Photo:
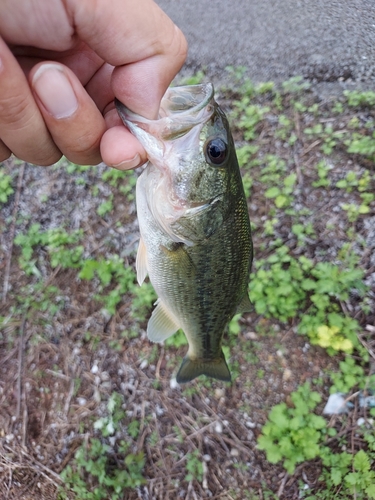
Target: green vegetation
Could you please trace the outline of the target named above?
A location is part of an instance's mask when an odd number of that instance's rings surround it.
[[[334,105],[332,111],[320,108],[318,103],[312,103],[302,79],[293,79],[285,84],[280,92],[269,86],[267,99],[253,85],[236,106],[233,116],[234,122],[245,138],[254,141],[239,148],[240,164],[251,177],[250,198],[261,192],[267,202],[267,219],[261,223],[252,218],[260,250],[273,249],[255,261],[250,283],[250,297],[258,314],[285,324],[293,324],[297,333],[307,336],[310,342],[323,348],[332,356],[345,353],[337,372],[329,373],[332,383],[329,392],[349,394],[357,390],[374,390],[374,377],[369,375],[368,364],[370,354],[358,338],[363,326],[346,306],[355,295],[356,310],[367,313],[369,288],[365,284],[365,271],[362,258],[365,249],[363,238],[359,233],[357,223],[374,209],[374,197],[375,177],[373,167],[367,168],[366,161],[375,159],[375,133],[373,120],[369,120],[359,132],[360,119],[346,112],[347,108],[361,110],[375,104],[375,92],[345,92],[342,100]],[[322,470],[318,485],[311,490],[299,491],[303,498],[375,498],[374,476],[375,450],[368,443],[372,433],[367,426],[362,429],[361,450],[352,444],[352,452],[336,453],[337,446],[344,446],[351,438],[344,432],[339,432],[324,418],[315,413],[322,397],[306,383],[291,394],[292,406],[282,403],[272,407],[258,441],[259,449],[264,450],[270,463],[281,463],[288,474],[293,474],[298,464],[314,460],[321,462]],[[317,194],[326,189],[327,198],[337,199],[337,206],[346,216],[348,224],[332,259],[327,252],[310,253],[318,237],[315,227],[319,220],[314,218],[314,212],[301,196],[307,179]],[[262,151],[256,138],[271,132],[267,117],[272,117],[274,137],[284,141],[284,148],[288,151],[299,143],[306,150],[315,152],[316,161],[307,167],[295,158]],[[334,174],[342,154],[355,156],[351,161],[352,168],[346,170],[339,181]],[[337,241],[337,228],[327,221],[324,230],[331,242]],[[286,102],[295,109],[293,113],[285,114],[284,107]]]
[[[316,415],[312,412],[321,399],[319,393],[311,390],[307,382],[295,392],[290,395],[295,408],[288,408],[286,404],[282,403],[274,407],[269,414],[269,421],[263,426],[262,433],[258,440],[258,448],[266,451],[267,459],[272,463],[276,463],[283,459],[283,465],[287,472],[291,474],[294,472],[296,464],[315,458],[319,453],[319,442],[321,439],[322,431],[326,426],[326,422],[324,418]]]
[[[294,406],[290,408],[284,403],[274,406],[269,415],[269,419],[262,429],[262,433],[258,439],[258,448],[265,451],[268,459],[271,463],[283,462],[283,466],[288,473],[292,474],[299,463],[319,457],[322,464],[322,473],[320,477],[321,485],[324,481],[324,487],[314,492],[313,497],[308,493],[303,498],[310,499],[328,499],[333,498],[348,499],[353,497],[363,499],[375,499],[375,473],[373,469],[375,462],[375,450],[373,433],[367,429],[360,431],[367,445],[367,451],[362,449],[353,455],[347,452],[335,453],[326,445],[327,439],[331,442],[339,442],[339,436],[335,428],[330,426],[324,418],[313,413],[321,399],[320,394],[312,390],[307,382],[296,391],[290,395]]]
[[[0,165],[0,204],[5,204],[8,200],[11,194],[13,194],[14,190],[12,186],[12,180],[11,176],[6,174],[3,170],[1,164]]]
[[[61,474],[65,486],[60,489],[59,500],[69,499],[68,493],[73,492],[77,498],[84,500],[104,500],[110,498],[114,500],[123,499],[125,490],[135,488],[145,483],[142,473],[145,460],[142,452],[136,453],[131,453],[129,440],[115,440],[115,445],[110,445],[108,438],[119,432],[123,434],[122,422],[125,418],[125,414],[121,407],[124,398],[119,394],[113,393],[110,397],[107,404],[107,416],[101,418],[94,423],[94,428],[99,432],[98,437],[89,437],[88,441],[75,452],[74,460],[67,466]],[[138,427],[138,422],[134,420],[127,425],[127,432],[133,439],[138,434],[134,432]]]

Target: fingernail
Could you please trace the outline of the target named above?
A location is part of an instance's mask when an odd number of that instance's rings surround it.
[[[126,170],[133,169],[141,165],[141,159],[139,154],[138,153],[130,160],[128,160],[112,166],[115,168],[121,170]]]
[[[78,101],[69,80],[59,66],[52,64],[45,64],[40,66],[34,75],[32,82],[33,87],[39,98],[48,112],[53,116],[58,119],[70,117],[78,108]]]

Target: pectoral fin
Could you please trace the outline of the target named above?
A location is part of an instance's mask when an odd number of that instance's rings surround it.
[[[176,379],[177,383],[186,383],[201,375],[205,375],[220,380],[230,382],[231,380],[231,375],[224,356],[223,351],[219,358],[210,360],[204,359],[197,359],[193,360],[187,357],[183,361],[177,374]]]
[[[157,305],[152,314],[147,327],[147,334],[149,339],[154,342],[162,342],[174,334],[180,327],[173,316],[166,308],[160,300],[159,298],[156,303]]]
[[[142,237],[141,236],[139,243],[136,261],[137,280],[140,286],[142,284],[148,273],[147,266],[147,254],[146,247],[143,241]]]

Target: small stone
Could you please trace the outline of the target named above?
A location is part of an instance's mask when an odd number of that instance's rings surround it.
[[[95,400],[98,404],[101,400],[101,398],[100,393],[97,387],[95,387],[93,396],[94,402]]]
[[[223,427],[221,423],[222,422],[217,421],[215,425],[215,432],[220,434],[221,433],[223,432]]]
[[[257,334],[255,332],[249,331],[251,332],[245,332],[244,336],[245,336],[246,339],[251,340],[257,340],[258,338]]]
[[[292,371],[290,369],[286,368],[284,371],[283,376],[283,381],[287,381],[291,379],[292,375]]]
[[[95,374],[98,373],[99,370],[98,365],[94,364],[91,369],[91,373]]]
[[[101,389],[111,389],[112,385],[112,382],[111,381],[108,381],[104,382],[100,385]]]
[[[323,410],[323,414],[331,415],[345,413],[349,410],[348,409],[345,403],[346,403],[344,395],[341,393],[334,393],[336,394],[331,394],[328,399],[327,403]]]
[[[176,379],[177,378],[171,378],[170,381],[170,388],[173,389],[177,388],[179,385]]]
[[[108,372],[104,371],[100,374],[100,376],[102,381],[106,381],[110,380],[110,376]]]
[[[148,361],[149,360],[145,359],[141,362],[140,366],[140,370],[141,368],[142,370],[146,368],[148,365]]]
[[[234,448],[232,448],[230,454],[232,455],[230,456],[237,457],[239,456],[239,452],[238,449]]]
[[[80,406],[84,406],[88,403],[87,402],[86,398],[80,397],[79,398],[78,396],[77,401]]]
[[[247,420],[245,423],[245,424],[248,428],[252,429],[256,427],[256,423],[252,422],[251,420]]]
[[[202,455],[204,456],[202,457],[205,462],[209,462],[211,460],[211,456],[208,454],[204,454],[206,455]]]
[[[225,396],[225,391],[221,388],[216,388],[215,391],[215,397],[219,399]]]

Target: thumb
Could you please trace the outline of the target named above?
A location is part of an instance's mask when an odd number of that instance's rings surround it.
[[[172,80],[184,63],[187,52],[187,43],[183,34],[153,0],[96,0],[66,0],[67,7],[73,18],[73,22],[79,38],[83,40],[104,60],[116,67],[112,77],[113,90],[117,98],[135,112],[150,118],[156,117],[161,98]]]

